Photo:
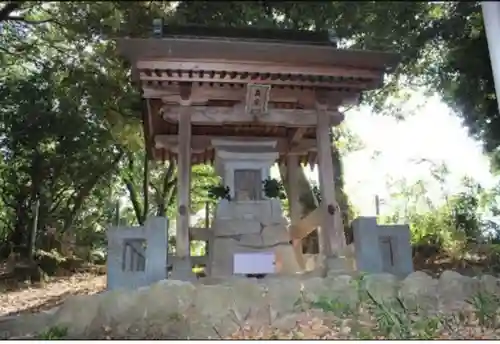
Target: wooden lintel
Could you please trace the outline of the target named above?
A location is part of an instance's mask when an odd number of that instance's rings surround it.
[[[229,141],[233,140],[240,141],[256,142],[263,141],[277,141],[276,151],[280,152],[280,154],[302,154],[309,151],[315,151],[317,143],[315,139],[303,139],[295,143],[293,147],[290,147],[287,138],[244,137],[228,137],[214,136],[192,135],[191,140],[191,147],[192,153],[202,152],[213,147],[211,141],[214,139]],[[155,135],[155,147],[167,149],[174,152],[177,152],[179,143],[179,139],[178,135]]]
[[[190,261],[192,265],[206,265],[208,262],[208,256],[206,255],[202,256],[190,256]],[[175,255],[168,254],[168,265],[174,265],[178,262],[180,258]]]
[[[244,84],[239,87],[224,87],[193,84],[191,91],[191,99],[194,104],[203,104],[210,100],[223,100],[241,102],[245,101],[246,93],[246,88]],[[313,109],[315,105],[315,95],[314,90],[308,89],[297,89],[299,88],[290,89],[272,88],[269,97],[269,102],[288,103],[295,103],[299,104],[305,108],[309,108]],[[143,97],[160,99],[167,104],[179,104],[181,100],[180,91],[177,86],[166,86],[154,87],[143,85]],[[339,97],[338,92],[329,92],[330,98],[334,99]]]
[[[241,107],[216,107],[192,106],[191,121],[194,125],[235,124],[251,124],[260,123],[268,125],[294,127],[312,127],[316,126],[317,120],[317,114],[316,110],[291,109],[270,109],[266,115],[261,117],[256,121],[255,117],[247,113]],[[178,120],[178,116],[180,109],[179,107],[163,106],[163,118],[168,121],[175,122]],[[343,118],[343,115],[337,111],[330,111],[323,114],[328,117],[331,125],[333,125],[339,121],[339,116]]]
[[[207,241],[209,240],[212,233],[211,229],[209,228],[190,227],[189,229],[190,235],[190,240],[193,241]]]

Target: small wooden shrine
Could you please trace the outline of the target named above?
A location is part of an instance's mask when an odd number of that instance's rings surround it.
[[[253,146],[249,154],[263,154],[271,149],[274,153],[271,163],[278,161],[287,165],[291,177],[289,195],[292,211],[294,202],[298,202],[297,190],[293,183],[293,174],[300,164],[318,164],[320,187],[322,198],[322,235],[327,243],[326,256],[342,246],[343,236],[342,229],[335,226],[334,215],[337,204],[335,198],[329,129],[343,122],[344,116],[339,110],[340,106],[357,104],[363,91],[382,87],[384,75],[394,69],[399,59],[395,54],[380,52],[337,49],[335,38],[328,32],[273,30],[195,27],[176,27],[160,25],[155,28],[155,38],[125,38],[117,40],[118,51],[132,64],[132,79],[140,85],[145,103],[144,122],[148,154],[152,160],[176,160],[178,168],[177,254],[179,258],[189,258],[189,238],[190,172],[192,164],[205,163],[217,163],[217,145],[231,146],[231,140],[241,153]],[[259,148],[258,142],[274,142],[273,147]]]

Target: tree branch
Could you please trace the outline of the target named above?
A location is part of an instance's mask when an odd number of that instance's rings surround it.
[[[9,16],[6,18],[2,20],[6,21],[10,21],[21,22],[28,24],[32,24],[34,25],[47,23],[52,22],[55,20],[52,18],[41,20],[31,20],[21,16]]]

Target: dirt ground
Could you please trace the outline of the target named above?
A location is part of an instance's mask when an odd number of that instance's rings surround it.
[[[0,286],[0,316],[37,312],[50,309],[59,305],[69,296],[85,294],[89,295],[98,293],[104,290],[106,286],[106,276],[100,276],[90,273],[74,274],[68,277],[58,277],[52,278],[42,286],[22,285],[13,290],[11,286]]]

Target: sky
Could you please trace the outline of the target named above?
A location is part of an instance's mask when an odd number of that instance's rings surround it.
[[[461,179],[465,176],[471,177],[485,187],[492,187],[496,180],[490,172],[490,165],[488,159],[482,152],[481,143],[471,138],[457,115],[436,96],[428,98],[417,92],[403,109],[404,120],[398,120],[393,117],[374,115],[367,106],[349,110],[346,114],[346,126],[364,142],[364,148],[343,156],[345,186],[348,196],[360,214],[366,216],[375,215],[375,195],[379,195],[383,203],[380,208],[381,215],[390,214],[396,202],[389,197],[387,181],[404,178],[410,182],[421,180],[428,181],[428,196],[438,205],[444,198],[439,184],[432,179],[430,171],[430,163],[416,163],[420,160],[425,159],[438,165],[444,163],[450,172],[446,180],[446,188],[452,192],[459,190]],[[317,180],[317,170],[311,171],[306,167],[305,172],[311,179]],[[278,173],[274,167],[273,176]],[[417,109],[416,104],[422,104]]]

